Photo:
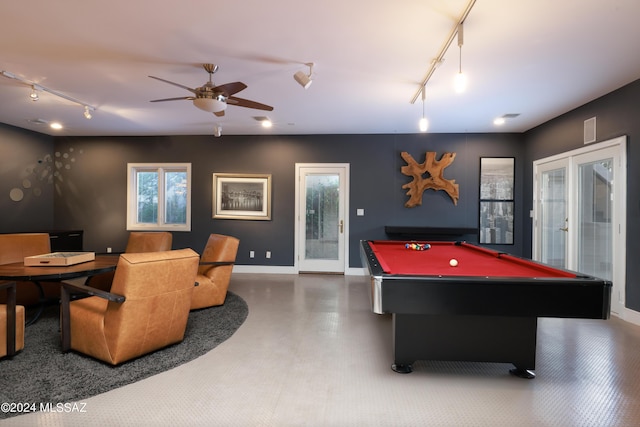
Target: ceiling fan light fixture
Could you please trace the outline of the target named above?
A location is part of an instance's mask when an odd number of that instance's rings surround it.
[[[197,98],[193,100],[193,104],[198,108],[202,110],[207,112],[214,113],[223,111],[227,108],[227,104],[223,96],[220,95],[212,98]]]

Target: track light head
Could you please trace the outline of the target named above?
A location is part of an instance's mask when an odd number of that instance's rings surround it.
[[[32,101],[37,101],[39,100],[39,96],[36,90],[35,85],[33,85],[32,88],[32,90],[29,96]]]
[[[310,67],[309,73],[308,75],[303,72],[304,71],[299,71],[294,74],[294,79],[305,89],[306,89],[310,86],[313,81],[311,78],[312,75],[313,63],[308,63],[309,69]]]
[[[92,116],[90,110],[88,106],[85,106],[84,109],[84,117],[89,120],[90,118],[91,120]]]
[[[421,133],[427,132],[429,123],[428,122],[427,118],[425,116],[425,101],[426,97],[425,88],[423,85],[421,94],[422,100],[422,117],[419,122],[419,129]]]
[[[428,124],[428,120],[424,117],[422,117],[419,122],[419,128],[420,132],[427,132],[429,123]]]
[[[218,125],[215,125],[214,128],[214,137],[220,137],[222,134],[222,126]]]
[[[307,89],[311,84],[312,83],[312,79],[302,71],[299,71],[294,74],[294,79],[305,89]]]

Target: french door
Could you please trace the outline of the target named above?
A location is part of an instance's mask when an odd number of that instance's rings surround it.
[[[534,259],[558,267],[577,271],[612,281],[613,285],[611,312],[617,314],[624,308],[624,296],[626,261],[625,253],[626,249],[626,138],[622,137],[604,143],[534,162],[535,189],[534,220]]]
[[[297,268],[299,272],[340,273],[344,275],[348,250],[347,232],[348,228],[347,220],[348,186],[349,169],[348,164],[296,164],[297,189],[296,194],[297,217],[296,234],[296,254]]]

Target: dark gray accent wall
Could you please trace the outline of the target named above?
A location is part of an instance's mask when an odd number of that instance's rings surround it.
[[[522,213],[527,213],[523,220],[529,230],[532,230],[531,220],[528,216],[528,211],[533,208],[533,187],[532,166],[533,161],[578,148],[584,147],[583,138],[584,121],[596,116],[596,129],[597,143],[624,135],[627,136],[627,225],[626,248],[627,258],[626,281],[626,306],[636,311],[640,311],[640,265],[633,256],[640,252],[640,151],[637,144],[640,139],[640,79],[630,84],[533,129],[525,134],[526,148],[524,167],[525,206]],[[532,236],[531,232],[523,234],[525,255],[530,257]]]
[[[126,246],[126,166],[128,162],[191,162],[193,167],[193,193],[192,232],[174,234],[174,247],[191,247],[200,252],[210,232],[236,235],[241,241],[238,264],[291,266],[294,254],[294,163],[349,163],[351,167],[350,212],[350,267],[361,267],[357,247],[359,239],[385,238],[384,225],[415,225],[437,227],[478,227],[479,157],[516,157],[515,219],[515,244],[498,248],[518,255],[531,256],[532,226],[529,212],[532,208],[532,161],[583,146],[583,121],[596,116],[598,142],[624,135],[628,137],[628,164],[626,305],[640,312],[640,266],[632,256],[640,252],[640,153],[636,146],[640,135],[640,84],[639,80],[522,134],[323,135],[303,136],[236,136],[90,137],[56,138],[0,124],[0,232],[18,232],[58,229],[84,229],[85,249],[101,252],[108,246],[119,252]],[[215,220],[211,218],[212,172],[269,173],[273,174],[273,221]],[[454,179],[460,186],[460,201],[456,207],[444,192],[425,191],[422,206],[410,209],[403,208],[407,197],[401,186],[411,179],[401,174],[400,151],[407,151],[421,162],[426,151],[457,152],[456,160],[445,172],[445,178]],[[248,250],[255,250],[258,256],[272,250],[272,259],[248,258]],[[8,197],[12,189],[20,189],[25,196],[18,203]],[[354,215],[357,208],[366,209],[364,218]]]
[[[7,125],[0,124],[0,213],[0,233],[5,233],[19,231],[31,231],[52,230],[53,224],[54,189],[57,183],[57,167],[53,150],[54,142],[52,137]],[[12,191],[14,195],[14,200],[10,197]]]
[[[239,238],[241,242],[237,261],[241,264],[292,266],[294,262],[295,163],[350,163],[350,267],[361,267],[357,244],[360,239],[385,238],[384,225],[408,225],[438,227],[478,227],[479,161],[481,156],[494,157],[512,156],[516,158],[516,170],[522,170],[524,149],[521,134],[418,134],[414,135],[316,135],[294,136],[224,136],[220,138],[204,136],[128,137],[86,137],[56,138],[56,152],[76,154],[76,162],[64,174],[64,181],[57,196],[54,215],[56,228],[84,229],[85,249],[103,253],[109,246],[116,252],[124,249],[128,234],[126,230],[126,180],[127,162],[190,162],[192,166],[192,233],[174,233],[174,247],[191,247],[201,252],[209,233],[231,234]],[[212,219],[212,176],[214,172],[272,174],[272,221],[249,221]],[[456,207],[446,193],[428,190],[423,194],[423,205],[412,209],[403,207],[408,198],[401,186],[411,180],[399,171],[405,163],[399,155],[406,150],[419,162],[423,162],[426,151],[436,151],[438,159],[445,151],[458,153],[455,160],[445,171],[445,178],[454,179],[460,186],[460,199]],[[523,193],[521,173],[516,172],[516,210],[521,210]],[[521,255],[523,239],[516,231],[515,244],[500,247],[506,251]],[[522,230],[522,220],[517,216],[515,230]],[[355,216],[357,208],[365,209],[365,217]],[[272,259],[263,258],[267,249],[272,252]],[[249,259],[249,250],[256,251],[256,258]]]

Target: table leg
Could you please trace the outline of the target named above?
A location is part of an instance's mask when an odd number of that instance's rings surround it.
[[[31,281],[36,287],[38,291],[39,295],[39,303],[35,314],[30,320],[26,321],[25,326],[29,326],[33,324],[38,321],[42,314],[44,310],[46,303],[46,299],[44,289],[41,283],[37,281]]]
[[[393,315],[393,341],[394,361],[393,370],[402,373],[412,372],[411,364],[416,360],[439,360],[510,363],[516,367],[512,373],[524,378],[531,378],[535,376],[531,371],[535,369],[536,338],[537,332],[537,317],[519,317],[443,315],[397,314]]]

